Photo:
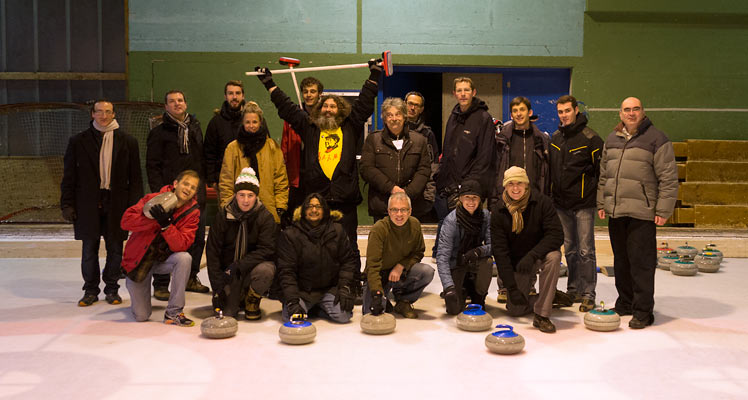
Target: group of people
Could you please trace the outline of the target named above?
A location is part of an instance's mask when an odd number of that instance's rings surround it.
[[[622,315],[634,314],[629,326],[641,329],[654,321],[655,225],[663,225],[674,209],[678,183],[672,144],[648,119],[638,98],[626,98],[621,105],[619,124],[605,142],[588,125],[573,96],[558,98],[559,129],[551,137],[534,126],[531,100],[520,96],[510,102],[511,120],[498,129],[469,77],[454,80],[453,93],[457,102],[448,119],[441,148],[423,117],[425,98],[418,92],[384,100],[380,110],[385,129],[364,135],[365,123],[373,111],[383,69],[381,60],[369,60],[369,76],[354,102],[323,92],[323,84],[312,76],[301,81],[303,104],[297,105],[275,84],[271,71],[258,67],[259,77],[284,123],[281,145],[270,137],[263,111],[255,102],[245,101],[243,83],[230,80],[224,87],[225,102],[208,124],[205,137],[195,116],[187,113],[186,95],[179,91],[166,92],[164,116],[148,135],[145,167],[151,193],[144,196],[137,141],[118,127],[112,103],[101,99],[91,106],[91,128],[71,137],[64,159],[61,204],[63,217],[75,224],[75,237],[82,241],[83,296],[77,305],[87,307],[98,300],[101,278],[107,303],[121,304],[118,281],[124,273],[136,321],[151,318],[151,281],[155,298],[168,301],[163,322],[183,326],[195,324],[184,313],[185,291],[212,292],[212,306],[226,315],[254,320],[262,318],[261,298],[281,300],[284,321],[296,314],[318,315],[340,323],[349,321],[359,299],[364,313],[394,312],[406,318],[418,318],[414,305],[433,278],[435,269],[422,261],[426,249],[420,221],[433,212],[440,220],[434,252],[447,314],[459,314],[468,302],[484,305],[496,261],[500,301],[512,316],[534,314],[533,325],[545,333],[556,331],[550,317],[553,306],[579,304],[580,311],[590,311],[595,305],[596,267],[594,235],[595,214],[608,219],[618,292],[615,311]],[[357,241],[357,206],[362,202],[358,170],[368,186],[368,209],[375,222],[370,231],[363,271]],[[206,186],[217,190],[219,209],[205,242]],[[557,289],[562,244],[570,272],[566,292]],[[205,250],[210,289],[196,277]],[[108,252],[102,274],[97,259],[102,235]],[[170,191],[176,200],[170,204],[155,197]]]

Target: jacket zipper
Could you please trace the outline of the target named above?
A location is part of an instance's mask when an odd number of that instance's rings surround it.
[[[650,203],[647,195],[646,192],[644,184],[640,182],[640,183],[644,197],[646,201],[647,206],[648,208],[650,207]]]

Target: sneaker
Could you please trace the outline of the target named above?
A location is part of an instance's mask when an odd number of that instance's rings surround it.
[[[533,322],[533,326],[537,328],[542,332],[547,333],[552,333],[556,332],[556,328],[554,324],[550,320],[549,318],[545,317],[535,314]]]
[[[110,293],[112,294],[107,294],[105,295],[105,299],[108,304],[114,305],[118,305],[122,303],[122,298],[117,294],[119,293]]]
[[[595,308],[595,303],[593,299],[588,299],[586,298],[581,301],[579,308],[580,313],[581,312],[588,312]]]
[[[194,326],[194,322],[186,317],[183,312],[177,315],[172,317],[165,314],[164,317],[164,323],[166,324],[180,326],[185,327],[189,327]]]
[[[552,304],[556,308],[573,306],[573,302],[572,298],[568,296],[564,291],[556,290]]]
[[[573,303],[581,303],[584,299],[582,295],[576,292],[571,291],[567,291],[566,294],[566,295],[572,299]]]
[[[642,329],[653,324],[654,320],[654,315],[650,314],[646,320],[641,320],[635,317],[632,318],[629,323],[629,328],[634,329]]]
[[[250,289],[247,294],[245,301],[245,319],[250,320],[258,320],[261,318],[261,314],[260,303],[262,298],[255,295],[254,290]]]
[[[498,292],[497,301],[498,303],[505,304],[507,301],[507,289],[503,288],[500,288]]]
[[[211,290],[206,286],[202,284],[197,276],[194,276],[189,279],[186,286],[186,291],[201,293],[207,293]]]
[[[168,289],[168,287],[154,287],[153,294],[154,298],[158,300],[164,301],[168,301],[170,297],[170,293]]]
[[[615,308],[611,308],[611,310],[618,314],[620,316],[625,316],[632,315],[632,312],[630,311],[624,311],[620,309],[613,307]]]
[[[98,301],[98,295],[90,294],[84,294],[84,295],[78,302],[78,306],[81,307],[85,307],[89,306]]]
[[[417,319],[418,316],[413,307],[411,303],[407,301],[397,301],[394,307],[393,311],[401,315],[405,318],[412,319]]]

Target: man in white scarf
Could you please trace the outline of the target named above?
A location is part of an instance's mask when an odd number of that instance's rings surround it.
[[[143,194],[140,160],[137,140],[121,130],[115,116],[113,104],[106,100],[97,100],[91,108],[92,125],[86,130],[71,137],[64,158],[64,173],[61,185],[61,206],[63,218],[74,223],[75,238],[82,241],[82,256],[81,265],[84,295],[78,302],[79,306],[89,306],[98,300],[101,279],[105,284],[104,293],[109,304],[121,304],[122,300],[118,294],[120,271],[124,242],[128,233],[120,228],[120,220],[125,210],[139,199]],[[103,235],[107,251],[105,268],[101,271],[98,258],[100,241]]]

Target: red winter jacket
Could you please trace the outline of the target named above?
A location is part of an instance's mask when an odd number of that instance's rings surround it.
[[[175,224],[170,225],[162,232],[160,226],[156,220],[148,218],[143,214],[143,208],[147,201],[161,193],[174,190],[172,185],[163,186],[159,193],[151,193],[140,199],[137,203],[126,210],[121,220],[121,228],[132,233],[127,241],[122,260],[122,266],[128,273],[137,267],[153,241],[160,232],[172,252],[180,252],[185,251],[193,244],[200,218],[200,209],[195,209],[188,215],[182,218]],[[196,204],[195,197],[173,212],[175,218]]]

